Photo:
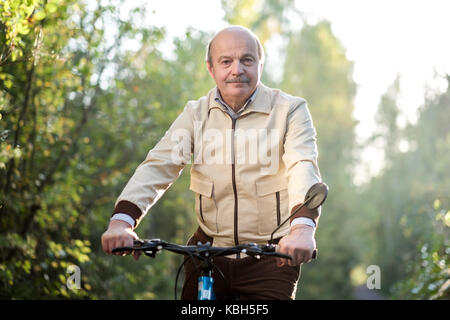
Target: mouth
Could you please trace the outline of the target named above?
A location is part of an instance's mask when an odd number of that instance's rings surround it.
[[[248,82],[227,82],[227,84],[229,84],[238,86],[242,86],[248,84]]]
[[[225,84],[231,88],[238,88],[240,89],[248,86],[250,84],[247,82],[228,82]]]

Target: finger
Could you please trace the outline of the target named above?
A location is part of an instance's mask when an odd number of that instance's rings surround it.
[[[107,238],[106,240],[105,238],[105,250],[107,254],[112,254],[111,249],[112,251],[111,244],[111,240]]]
[[[122,243],[120,239],[115,239],[113,242],[113,247],[111,248],[118,248],[122,247]],[[116,252],[115,255],[121,256],[122,254],[122,252]]]
[[[292,259],[288,260],[288,265],[291,266],[296,266],[298,262],[298,260],[294,255],[290,255],[292,256]]]
[[[306,255],[302,255],[297,261],[297,266],[298,266],[302,264],[307,262],[307,257]]]
[[[285,258],[279,258],[279,260],[277,264],[278,267],[282,267],[287,264],[285,263],[287,262]]]
[[[135,241],[134,235],[129,235],[131,236],[128,236],[124,239],[123,244],[124,247],[132,247],[134,244],[134,239]]]
[[[129,247],[133,247],[133,245],[132,240],[130,241],[126,241],[126,244],[125,242],[124,246]],[[129,255],[133,255],[135,251],[133,250],[129,250],[125,252],[127,253],[125,254]],[[130,243],[131,241],[131,245]]]
[[[303,253],[301,252],[297,252],[299,253],[294,253],[292,256],[292,260],[290,260],[290,266],[297,266],[301,265],[304,261],[305,257]]]
[[[127,236],[126,238],[122,238],[120,241],[120,247],[129,247],[129,240]],[[123,256],[131,254],[131,251],[122,251],[121,254],[121,256]]]
[[[136,262],[139,258],[142,252],[140,251],[133,251],[133,257],[135,261],[136,259]]]
[[[126,239],[120,238],[117,243],[117,247],[125,247],[126,245]],[[119,253],[120,256],[125,256],[127,253],[127,251],[122,251],[120,252]]]
[[[134,232],[129,235],[131,236],[126,237],[125,243],[124,246],[130,247],[134,247],[134,240],[138,239],[137,235]],[[138,259],[141,253],[140,251],[131,250],[126,253],[128,254],[132,254],[136,261]]]
[[[306,262],[306,263],[310,263],[312,260],[313,253],[311,252],[308,256]]]
[[[312,261],[316,259],[317,255],[317,250],[315,249],[313,249],[311,253],[310,261]]]
[[[298,266],[299,265],[300,265],[304,263],[307,263],[312,260],[311,259],[312,253],[308,251],[304,252],[303,252],[299,260]]]
[[[108,237],[107,235],[102,237],[102,243],[104,251],[108,254],[111,254],[111,250],[110,241],[109,235]]]
[[[291,259],[287,260],[287,264],[290,266],[296,266],[297,264],[298,258],[299,260],[299,255],[296,250],[291,251],[293,252],[288,253],[291,257]]]
[[[289,265],[291,260],[291,259],[284,258],[280,258],[280,264],[279,266],[281,267],[285,265]],[[286,252],[285,254],[287,254]]]
[[[278,257],[276,257],[276,262],[278,267],[282,267],[286,263],[286,259]],[[279,243],[275,248],[275,252],[282,253],[281,250]]]
[[[103,251],[106,253],[108,253],[107,246],[104,236],[102,235],[101,239],[101,243]]]
[[[301,259],[301,263],[299,265],[304,263],[308,263],[311,260],[312,252],[308,251],[304,251],[306,252],[303,252]]]

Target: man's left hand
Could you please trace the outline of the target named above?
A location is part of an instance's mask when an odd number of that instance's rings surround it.
[[[315,231],[313,227],[306,225],[294,225],[291,229],[288,235],[284,236],[278,243],[276,251],[285,254],[292,256],[292,260],[289,259],[277,258],[277,265],[281,267],[286,264],[293,266],[297,266],[311,261],[313,252],[316,247],[316,243],[314,237]]]

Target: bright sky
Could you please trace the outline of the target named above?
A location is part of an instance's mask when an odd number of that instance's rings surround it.
[[[356,132],[361,142],[373,132],[374,124],[374,115],[382,95],[398,74],[401,76],[401,94],[399,104],[405,114],[399,120],[401,125],[416,120],[416,109],[423,103],[424,87],[431,87],[440,91],[445,90],[445,82],[437,80],[436,74],[450,73],[450,43],[449,39],[450,23],[450,0],[373,0],[369,1],[351,0],[296,0],[296,7],[306,15],[308,23],[314,23],[324,18],[331,22],[333,31],[347,50],[347,58],[355,63],[354,78],[358,86],[354,116],[359,122]],[[147,9],[156,13],[147,18],[151,25],[165,26],[170,36],[182,36],[188,26],[201,30],[214,32],[226,25],[223,19],[224,15],[220,0],[167,0],[147,2]],[[363,161],[367,161],[369,171],[375,173],[381,165],[380,155],[374,150],[367,149]],[[170,51],[170,43],[166,42],[166,48]],[[278,49],[267,47],[268,52]],[[267,64],[272,64],[269,54]]]

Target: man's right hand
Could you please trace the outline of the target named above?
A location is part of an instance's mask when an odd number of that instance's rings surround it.
[[[129,247],[133,246],[133,241],[139,238],[132,228],[132,227],[129,223],[119,220],[111,220],[108,229],[104,232],[101,238],[102,246],[103,250],[108,254],[112,254],[112,249],[119,247]],[[134,259],[137,261],[141,253],[140,251],[135,251],[133,254]],[[124,255],[121,253],[116,253],[116,255]],[[125,253],[126,254],[130,254],[133,252]]]

